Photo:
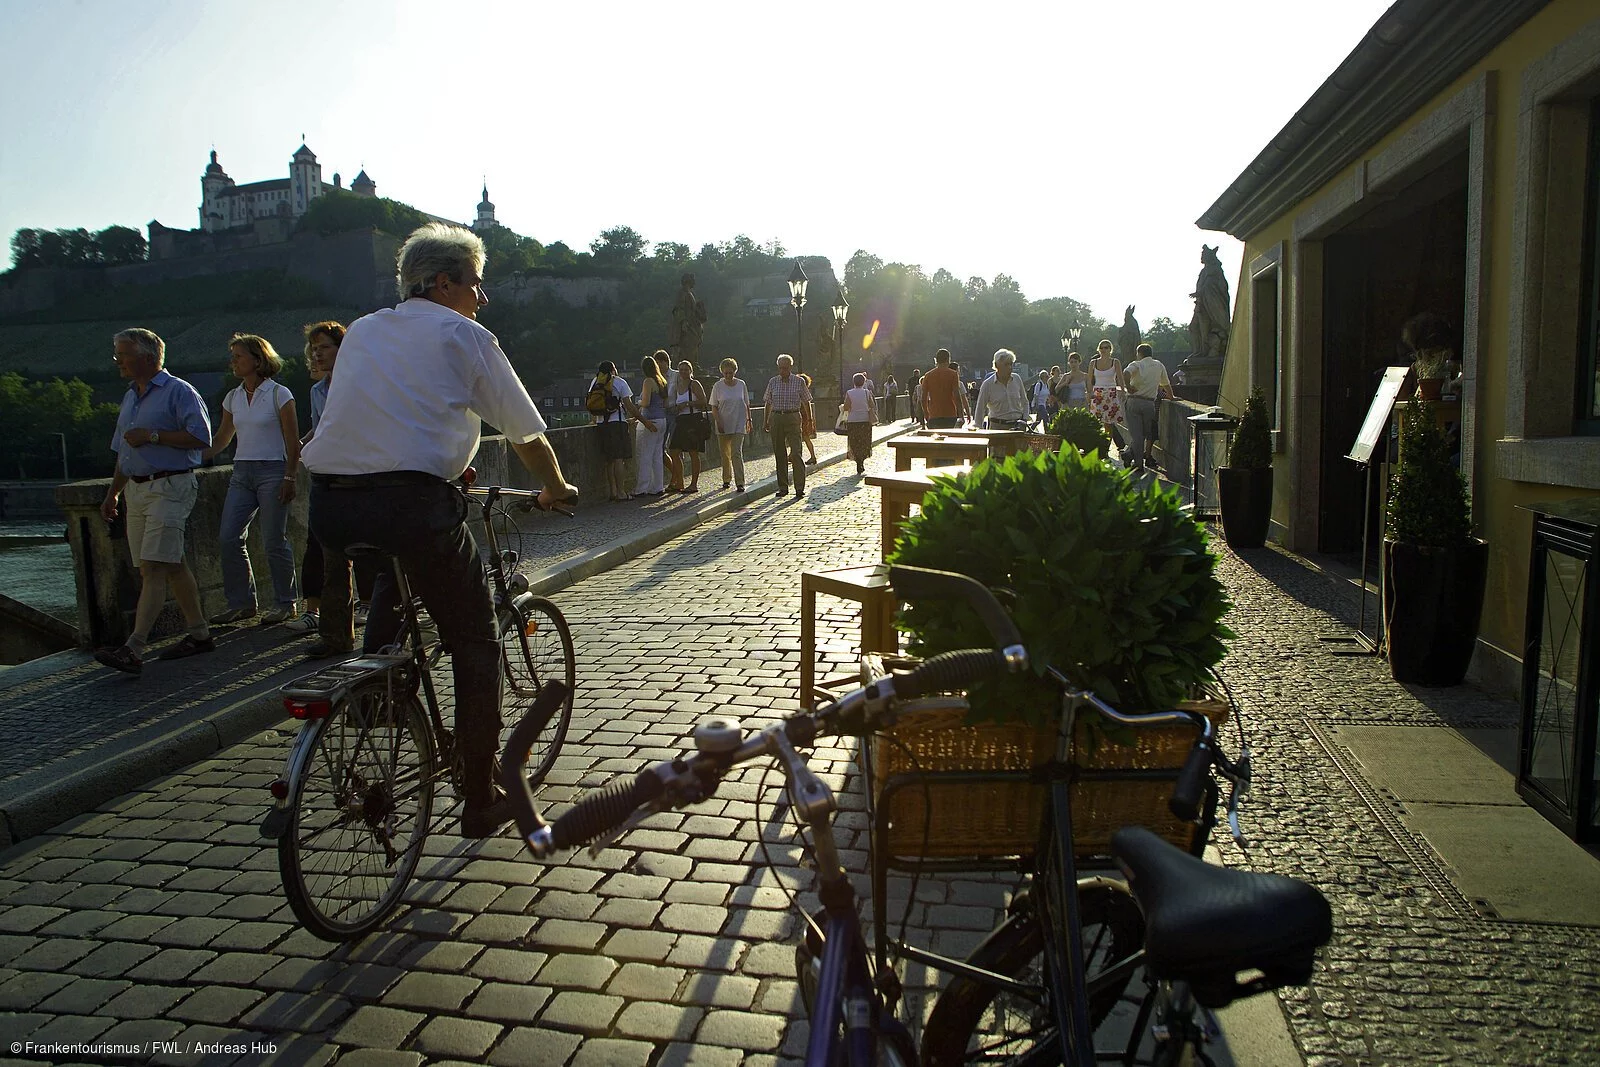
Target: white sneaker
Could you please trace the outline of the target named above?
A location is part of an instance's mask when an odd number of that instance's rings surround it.
[[[370,607],[369,602],[361,601],[356,603],[354,608],[353,619],[355,625],[359,626],[363,626],[367,623]]]
[[[261,615],[258,620],[258,625],[267,626],[286,622],[295,615],[296,607],[288,605],[274,607]]]
[[[319,620],[316,613],[308,611],[289,621],[284,624],[285,628],[292,632],[303,634],[312,634],[318,632]]]

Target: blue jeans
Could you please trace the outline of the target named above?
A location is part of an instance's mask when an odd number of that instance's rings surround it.
[[[224,505],[219,536],[219,549],[226,600],[230,609],[245,609],[257,606],[254,578],[245,545],[246,537],[251,520],[260,512],[263,545],[267,554],[276,605],[293,607],[298,598],[293,552],[287,534],[288,505],[280,503],[278,495],[285,469],[284,460],[236,461]]]

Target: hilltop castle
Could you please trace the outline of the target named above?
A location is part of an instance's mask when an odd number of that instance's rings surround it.
[[[322,181],[321,167],[314,152],[304,142],[292,155],[288,177],[238,184],[223,170],[213,149],[202,177],[202,199],[199,208],[199,231],[211,233],[252,226],[257,220],[274,219],[297,220],[307,212],[312,201],[328,192],[343,188],[339,174],[335,173],[331,184]],[[472,229],[481,231],[497,224],[485,184]],[[348,188],[355,196],[376,196],[375,183],[363,168]]]

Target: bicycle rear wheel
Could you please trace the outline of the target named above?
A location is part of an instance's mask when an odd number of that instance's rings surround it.
[[[524,611],[511,610],[503,613],[500,628],[504,676],[506,680],[501,743],[503,747],[511,731],[532,705],[547,680],[564,682],[569,693],[532,747],[527,764],[529,782],[536,784],[549,772],[561,748],[571,720],[576,679],[574,643],[567,622],[557,606],[546,598],[523,599]]]
[[[415,695],[397,693],[392,701],[382,680],[357,687],[335,706],[327,718],[310,725],[309,755],[289,789],[290,823],[278,843],[280,873],[291,908],[309,932],[333,942],[355,940],[376,928],[397,906],[417,866],[431,818],[435,762],[431,729]]]
[[[1057,1034],[1043,956],[1044,934],[1031,907],[1012,916],[981,943],[966,960],[970,965],[1012,978],[1029,986],[1037,996],[1023,997],[995,985],[962,976],[955,977],[938,998],[923,1033],[922,1060],[926,1067],[951,1067],[962,1064],[1011,1062],[1030,1052],[1029,1063],[1060,1063],[1059,1048],[1053,1047]],[[1091,1026],[1098,1027],[1118,1003],[1132,975],[1107,980],[1101,977],[1108,968],[1141,950],[1144,922],[1130,894],[1104,885],[1091,885],[1078,889]]]

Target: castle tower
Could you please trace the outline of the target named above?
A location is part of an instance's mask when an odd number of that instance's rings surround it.
[[[202,203],[199,209],[200,229],[206,232],[216,232],[227,228],[230,224],[228,217],[228,208],[223,201],[224,192],[235,184],[218,162],[217,153],[214,149],[210,153],[210,160],[202,178]]]
[[[472,227],[474,231],[483,231],[498,225],[494,212],[494,204],[490,201],[485,181],[482,193],[482,199],[477,207],[477,217]]]
[[[322,188],[320,167],[312,150],[303,143],[293,156],[290,166],[290,201],[291,215],[297,218],[305,214],[312,200],[321,194]]]
[[[376,197],[375,183],[367,174],[363,168],[352,182],[349,190],[356,195]]]

